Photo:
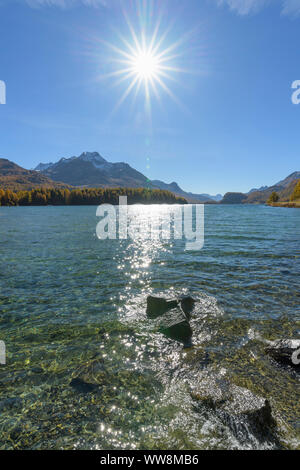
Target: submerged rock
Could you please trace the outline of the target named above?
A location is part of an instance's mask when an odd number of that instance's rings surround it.
[[[23,402],[21,398],[17,397],[9,397],[11,398],[7,398],[0,401],[0,412],[15,408],[19,408],[22,407]]]
[[[179,342],[183,344],[184,348],[189,348],[193,346],[192,341],[192,330],[188,322],[185,321],[165,327],[161,327],[160,330],[163,334],[169,338]]]
[[[85,382],[84,380],[78,377],[74,378],[73,378],[70,383],[70,386],[78,392],[83,393],[88,393],[92,392],[100,390],[99,389],[99,387],[95,384]]]
[[[147,298],[147,308],[146,312],[148,317],[153,319],[157,318],[165,313],[169,310],[177,307],[178,305],[178,301],[177,299],[173,299],[168,301],[166,299],[157,297],[149,296]]]
[[[178,299],[172,299],[168,300],[162,297],[147,296],[147,308],[146,313],[149,318],[156,318],[162,315],[168,311],[177,307],[180,306],[182,310],[186,315],[188,320],[190,319],[190,315],[194,308],[195,300],[190,296],[185,296]]]
[[[159,331],[169,338],[179,342],[183,344],[186,349],[192,346],[192,335],[193,333],[189,321],[191,317],[191,313],[194,308],[195,300],[189,296],[182,297],[178,299],[167,300],[159,297],[148,296],[147,301],[147,314],[148,318],[154,319],[162,317],[160,328]]]
[[[193,311],[195,305],[195,301],[192,297],[188,296],[187,296],[180,299],[180,306],[187,318],[187,320],[190,320],[191,316],[191,312]]]
[[[283,340],[278,340],[270,343],[266,349],[266,353],[278,362],[285,365],[289,365],[295,368],[300,368],[300,340],[294,339],[289,340],[285,339]]]
[[[230,386],[231,394],[231,399],[222,405],[221,410],[226,414],[230,416],[234,416],[246,418],[253,429],[254,428],[259,433],[264,435],[277,425],[272,415],[272,411],[270,403],[267,399],[257,396],[247,389],[234,385]]]
[[[160,386],[160,382],[156,380],[155,375],[147,369],[138,370],[134,362],[126,360],[126,357],[120,355],[119,360],[111,361],[111,357],[105,354],[104,358],[98,355],[87,362],[75,373],[69,385],[79,393],[91,393],[93,392],[104,399],[111,400],[123,394],[127,395],[126,391],[130,391],[132,395],[144,397],[153,394]]]
[[[247,438],[249,431],[260,440],[267,440],[272,437],[274,440],[274,433],[276,426],[276,422],[272,415],[272,410],[269,401],[262,397],[257,396],[248,389],[234,385],[222,377],[220,378],[209,375],[201,379],[199,384],[191,392],[192,398],[215,411],[220,420],[234,432],[237,436]]]
[[[192,328],[187,320],[185,315],[180,308],[177,308],[172,310],[165,314],[161,322],[159,330],[160,332],[169,338],[179,342],[183,344],[185,348],[192,347]]]

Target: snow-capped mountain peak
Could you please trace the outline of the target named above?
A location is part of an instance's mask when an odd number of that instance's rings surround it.
[[[40,163],[35,169],[35,171],[44,171],[51,167],[54,164],[52,163]]]
[[[103,168],[110,165],[98,152],[83,152],[79,157],[75,157],[75,156],[68,158],[63,157],[56,163],[41,163],[34,169],[37,171],[45,171],[59,164],[67,164],[75,160],[78,160],[92,163],[95,167],[96,168]]]
[[[106,163],[106,160],[97,152],[83,152],[78,158],[84,161],[89,161],[89,162],[98,164],[101,163]]]

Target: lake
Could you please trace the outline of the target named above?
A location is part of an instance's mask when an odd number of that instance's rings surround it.
[[[205,244],[201,251],[185,251],[185,240],[99,240],[96,235],[96,207],[0,207],[0,339],[6,342],[7,364],[0,367],[0,449],[249,449],[300,448],[300,398],[299,375],[278,366],[264,354],[265,340],[300,337],[300,210],[262,206],[206,205],[205,210]],[[207,375],[227,376],[229,381],[269,400],[278,425],[276,436],[262,439],[243,426],[238,431],[213,411],[196,403],[190,391]],[[146,299],[149,294],[170,297],[189,294],[198,300],[192,321],[194,349],[186,350],[160,333],[157,322],[145,317]],[[86,377],[90,388],[81,383],[69,384],[78,377]],[[156,206],[145,206],[140,218],[152,210],[161,210]]]

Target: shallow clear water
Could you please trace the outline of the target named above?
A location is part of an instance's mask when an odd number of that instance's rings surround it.
[[[300,273],[300,211],[296,209],[274,208],[259,206],[205,206],[205,244],[203,250],[186,252],[184,240],[102,240],[96,238],[96,207],[34,207],[0,208],[0,339],[6,342],[8,364],[0,366],[0,448],[95,448],[102,449],[124,448],[146,449],[255,448],[300,447],[299,376],[277,366],[264,355],[265,341],[285,337],[300,337],[299,277]],[[275,439],[258,439],[248,431],[236,432],[213,413],[195,405],[189,388],[200,382],[205,374],[226,374],[230,381],[270,400],[278,425]],[[158,331],[157,323],[145,317],[145,300],[149,293],[172,297],[188,292],[198,300],[192,323],[195,348],[183,352],[181,345],[166,338]],[[89,394],[70,386],[71,379],[81,375],[98,387]],[[159,211],[158,206],[148,206],[137,216],[143,218],[150,211]]]

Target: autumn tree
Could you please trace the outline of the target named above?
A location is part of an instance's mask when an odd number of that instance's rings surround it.
[[[267,201],[268,204],[272,204],[278,202],[279,198],[279,196],[277,192],[273,191],[268,200]]]
[[[300,200],[300,181],[299,179],[295,187],[290,199],[291,201],[295,201]]]

